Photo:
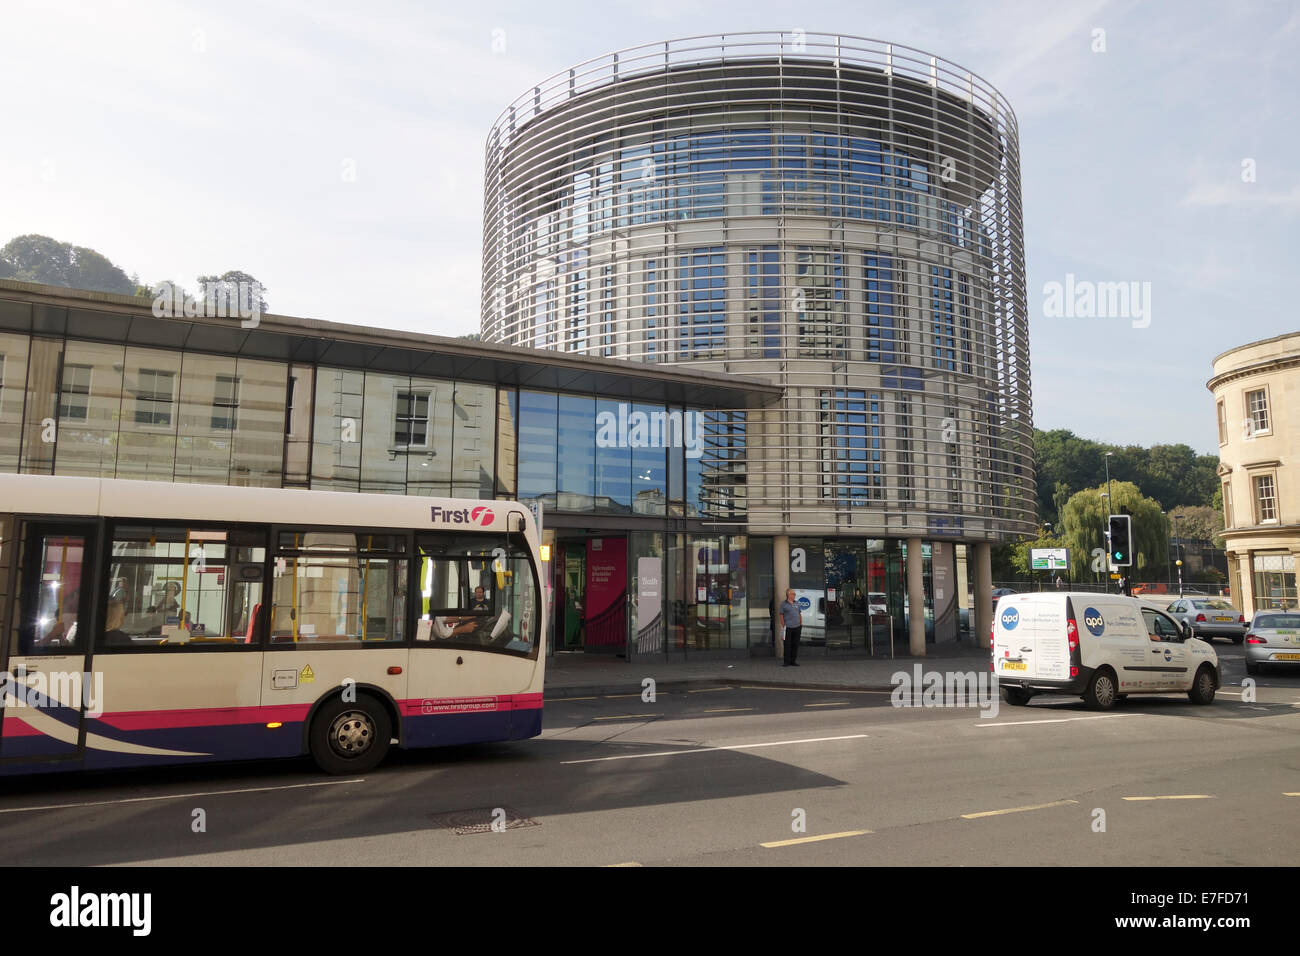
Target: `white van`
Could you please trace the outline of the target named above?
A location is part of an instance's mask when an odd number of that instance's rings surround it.
[[[1168,615],[1135,599],[1117,595],[1056,591],[1002,596],[996,606],[992,642],[993,670],[1009,704],[1022,705],[1039,692],[1079,695],[1093,709],[1108,709],[1129,695],[1183,692],[1196,704],[1211,704],[1221,682],[1217,654],[1207,642],[1194,638]]]

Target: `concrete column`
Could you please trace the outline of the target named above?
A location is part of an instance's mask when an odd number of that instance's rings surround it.
[[[976,545],[975,623],[980,648],[989,648],[992,622],[992,606],[991,543],[983,542]]]
[[[790,544],[788,535],[776,535],[773,540],[773,569],[774,573],[775,605],[777,620],[775,624],[775,656],[779,659],[783,658],[784,651],[779,607],[785,599],[785,594],[790,585]]]
[[[926,656],[925,636],[922,543],[921,538],[907,538],[907,557],[906,574],[909,610],[909,653],[914,656]]]
[[[1240,593],[1237,597],[1241,602],[1238,606],[1241,611],[1253,617],[1253,611],[1255,596],[1254,591],[1255,583],[1253,573],[1253,552],[1247,550],[1238,556],[1238,566],[1241,585]]]

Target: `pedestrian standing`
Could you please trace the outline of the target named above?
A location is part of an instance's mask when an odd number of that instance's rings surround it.
[[[796,600],[796,595],[794,589],[788,589],[786,593],[786,600],[780,605],[780,611],[785,630],[784,659],[783,666],[798,666],[797,661],[798,648],[802,627],[802,618],[800,606]]]

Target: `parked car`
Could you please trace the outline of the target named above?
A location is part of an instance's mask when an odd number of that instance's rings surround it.
[[[1247,630],[1246,618],[1230,602],[1221,598],[1189,596],[1184,596],[1170,603],[1165,611],[1177,620],[1188,624],[1194,636],[1205,639],[1217,637],[1229,639],[1236,644],[1242,643]]]
[[[1264,666],[1300,667],[1300,609],[1286,612],[1257,612],[1245,637],[1247,674],[1258,674]]]

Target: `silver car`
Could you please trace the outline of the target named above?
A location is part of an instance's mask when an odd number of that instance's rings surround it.
[[[1166,612],[1177,621],[1184,622],[1191,628],[1192,636],[1206,640],[1217,637],[1229,639],[1236,644],[1242,643],[1247,630],[1246,618],[1228,601],[1221,598],[1184,596],[1170,603]]]
[[[1245,637],[1246,667],[1248,674],[1258,674],[1263,666],[1300,666],[1300,611],[1259,611],[1255,615],[1248,633]]]

